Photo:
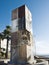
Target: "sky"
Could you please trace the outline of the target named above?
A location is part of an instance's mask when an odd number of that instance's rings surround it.
[[[33,35],[35,43],[36,56],[37,55],[49,55],[49,0],[0,0],[0,32],[2,32],[5,28],[7,25],[11,25],[11,14],[12,10],[22,5],[26,4],[30,11],[31,11],[32,15],[32,23]]]

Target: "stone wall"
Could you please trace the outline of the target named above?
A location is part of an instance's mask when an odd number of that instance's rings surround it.
[[[31,33],[29,33],[29,32],[25,30],[23,30],[16,32],[12,33],[11,37],[12,36],[11,42],[12,40],[11,49],[11,53],[12,57],[11,55],[12,62],[17,62],[21,63],[23,61],[24,62],[33,63],[33,59],[35,58],[32,58],[33,52],[32,51],[33,45],[33,41],[31,40],[32,36],[31,38]]]

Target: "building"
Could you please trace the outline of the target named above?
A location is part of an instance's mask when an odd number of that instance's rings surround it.
[[[27,7],[25,6],[27,5],[22,5],[24,6],[21,6],[17,8],[12,11],[12,25],[11,29],[12,27],[11,33],[12,31],[11,38],[11,43],[12,41],[11,46],[11,62],[15,64],[22,64],[27,63],[31,64],[34,63],[34,59],[33,50],[34,45],[33,41],[32,30],[32,17],[31,13]]]

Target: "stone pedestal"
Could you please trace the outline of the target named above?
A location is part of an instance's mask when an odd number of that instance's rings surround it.
[[[33,49],[33,39],[31,33],[29,33],[29,32],[25,30],[20,30],[22,31],[19,31],[12,33],[11,38],[12,38],[11,41],[11,63],[16,64],[32,64],[34,62]]]

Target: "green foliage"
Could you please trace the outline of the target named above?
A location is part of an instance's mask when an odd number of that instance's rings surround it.
[[[6,29],[1,33],[0,34],[0,39],[7,39],[6,51],[5,56],[7,59],[8,57],[8,44],[11,36],[9,35],[11,34],[10,30],[11,30],[10,26],[6,26]],[[1,51],[2,57],[4,55],[3,51],[2,53]],[[2,50],[5,51],[5,49]],[[1,43],[1,42],[0,41],[0,43]]]
[[[9,37],[10,35],[10,30],[11,30],[10,26],[6,26],[6,28],[3,32],[5,38]]]
[[[3,40],[4,39],[4,35],[2,31],[0,34],[0,41],[2,39]]]
[[[10,26],[6,26],[6,29],[3,31],[4,37],[5,38],[7,39],[7,43],[6,50],[6,55],[5,53],[7,59],[8,57],[8,45],[10,38],[10,34],[11,34],[10,30],[11,30]]]

